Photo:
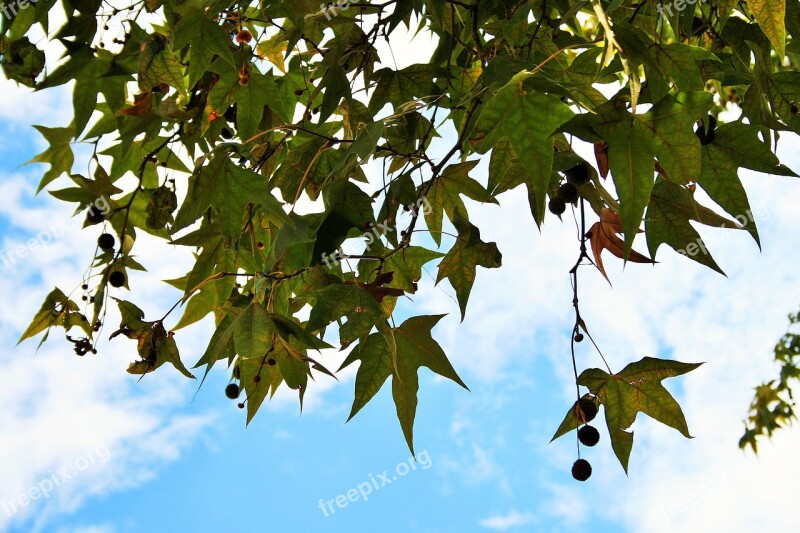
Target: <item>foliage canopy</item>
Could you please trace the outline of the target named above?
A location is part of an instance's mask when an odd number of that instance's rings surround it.
[[[127,371],[144,375],[168,362],[189,377],[171,333],[213,314],[216,326],[206,351],[193,367],[207,374],[220,360],[230,366],[243,391],[248,422],[282,384],[297,391],[301,404],[312,374],[334,376],[315,352],[332,346],[322,339],[328,327],[338,330],[340,348],[353,348],[343,366],[359,361],[352,418],[389,380],[400,424],[411,450],[421,366],[466,387],[431,333],[441,316],[413,316],[398,326],[392,318],[399,299],[415,292],[425,264],[438,260],[437,283],[447,280],[454,289],[463,319],[478,268],[500,268],[502,254],[470,220],[466,200],[495,204],[502,193],[524,185],[536,225],[572,204],[580,207],[581,255],[575,267],[594,261],[603,273],[602,251],[636,262],[652,262],[663,244],[721,273],[692,222],[746,232],[760,241],[738,170],[795,176],[773,153],[781,131],[800,133],[800,0],[720,0],[662,5],[652,0],[414,0],[350,3],[326,8],[314,0],[139,0],[119,9],[97,0],[41,0],[4,17],[0,48],[5,76],[38,91],[73,83],[74,118],[69,125],[36,126],[50,146],[32,162],[49,164],[39,186],[115,236],[116,247],[96,250],[83,287],[84,302],[55,288],[20,340],[61,328],[81,331],[81,338],[67,337],[81,353],[93,349],[109,305],[118,305],[123,321],[115,333],[136,340],[139,357]],[[660,381],[693,370],[698,365],[645,358],[618,372],[575,369],[576,385],[588,388],[586,399],[603,406],[614,450],[626,470],[634,435],[626,431],[641,411],[689,436],[683,413]],[[196,251],[194,268],[168,283],[184,295],[161,319],[147,321],[135,303],[120,298],[129,271],[146,269],[134,257],[143,234]],[[414,46],[419,62],[396,69],[391,53],[418,33],[431,37],[431,47]],[[76,142],[92,146],[91,176],[74,173]],[[570,409],[557,437],[585,422],[584,410]],[[574,343],[589,333],[578,309],[576,286]],[[595,162],[585,161],[573,148],[582,142],[594,145]],[[342,258],[341,245],[363,240],[363,253]],[[631,248],[643,224],[649,258]],[[475,166],[488,157],[488,180],[478,180]],[[169,328],[164,323],[181,306],[184,314]],[[715,205],[702,205],[695,195],[701,188]],[[382,169],[380,179],[368,178],[366,166]],[[584,222],[599,218],[587,233]]]

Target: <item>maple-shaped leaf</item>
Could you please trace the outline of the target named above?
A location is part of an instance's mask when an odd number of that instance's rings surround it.
[[[605,410],[605,416],[613,450],[626,473],[633,442],[633,432],[626,431],[634,422],[638,413],[641,412],[662,423],[677,430],[687,438],[691,438],[683,412],[677,402],[661,383],[664,379],[685,374],[699,367],[703,363],[684,363],[676,361],[646,357],[637,362],[630,363],[618,374],[610,374],[598,368],[586,369],[578,378],[578,384],[587,387],[591,393],[598,397]]]
[[[759,128],[748,124],[735,122],[721,125],[715,130],[715,142],[702,146],[702,161],[701,170],[696,181],[712,199],[730,215],[740,221],[745,217],[744,229],[748,231],[760,247],[760,240],[747,195],[738,173],[740,166],[760,172],[785,176],[797,176],[793,171],[780,163],[777,157],[759,137]]]
[[[385,316],[374,295],[359,284],[333,284],[305,295],[305,297],[317,300],[312,307],[306,330],[311,331],[316,331],[345,316],[347,320],[340,328],[340,341],[342,349],[348,346],[356,340],[368,334],[374,325]]]
[[[346,367],[357,360],[361,362],[356,378],[354,402],[348,420],[352,418],[380,389],[388,377],[392,376],[392,391],[398,418],[409,448],[414,454],[413,439],[413,428],[417,404],[417,392],[419,387],[418,370],[423,366],[438,374],[451,380],[469,390],[455,371],[439,344],[431,337],[431,331],[444,315],[416,316],[406,320],[399,328],[392,328],[393,336],[396,346],[396,364],[393,363],[392,350],[384,333],[374,333],[357,346],[343,363],[341,369]]]
[[[468,299],[476,277],[477,267],[481,266],[485,268],[499,268],[502,264],[502,255],[495,242],[488,243],[481,241],[479,228],[459,217],[457,212],[454,223],[458,230],[458,239],[439,265],[436,284],[447,278],[455,290],[463,321],[465,316]]]
[[[507,138],[516,155],[531,177],[529,187],[535,202],[531,207],[537,225],[541,224],[544,218],[547,190],[553,165],[553,143],[552,134],[573,116],[573,111],[556,96],[529,89],[524,85],[525,81],[535,76],[529,72],[523,71],[514,76],[484,106],[477,120],[470,142],[479,153],[485,153],[502,139]]]
[[[48,149],[36,156],[24,164],[37,163],[49,163],[51,167],[43,176],[37,188],[37,193],[50,183],[59,177],[64,173],[69,173],[72,167],[74,160],[74,154],[71,146],[75,133],[74,125],[63,128],[50,128],[42,126],[34,126],[45,138],[49,144]]]
[[[70,299],[59,289],[55,288],[47,297],[30,324],[20,338],[17,344],[44,331],[48,332],[51,327],[62,327],[68,330],[74,326],[80,327],[87,335],[91,334],[92,329],[85,316],[81,314],[79,305]],[[40,345],[47,339],[47,332],[39,344]]]
[[[650,202],[648,206],[645,224],[648,248],[652,257],[656,257],[657,251],[661,244],[667,244],[679,253],[713,269],[722,274],[725,274],[716,263],[699,234],[691,225],[690,221],[696,221],[709,226],[742,229],[740,223],[728,219],[701,205],[695,200],[692,190],[659,178],[653,189]]]
[[[394,272],[394,276],[392,281],[387,285],[393,287],[397,287],[407,292],[412,293],[416,292],[416,284],[421,278],[422,269],[425,264],[444,255],[438,252],[415,246],[410,246],[402,251],[401,253],[392,255],[385,263],[385,268]]]
[[[614,255],[619,258],[624,258],[624,241],[617,235],[623,232],[620,216],[610,209],[602,208],[600,220],[593,225],[589,231],[591,248],[597,267],[606,279],[610,282],[604,267],[601,254],[603,250],[608,250]],[[653,260],[633,250],[632,249],[627,260],[638,263],[653,263]]]
[[[137,351],[141,359],[131,362],[127,369],[128,374],[142,375],[152,372],[167,362],[171,363],[178,371],[188,378],[196,379],[181,361],[177,345],[172,335],[167,333],[161,321],[145,322],[143,311],[130,302],[117,300],[118,305],[122,319],[119,329],[110,336],[110,340],[120,335],[137,341]]]
[[[210,205],[218,212],[220,226],[226,235],[233,236],[239,233],[244,223],[244,208],[249,202],[257,201],[265,212],[275,219],[286,223],[290,223],[280,203],[269,191],[264,177],[254,172],[235,165],[226,153],[217,153],[208,165],[200,167],[191,178],[186,198],[179,211],[171,228],[173,233],[188,226],[197,220]]]
[[[179,50],[185,47],[189,47],[190,55],[188,70],[188,82],[191,87],[202,75],[214,57],[218,56],[228,64],[235,65],[235,61],[231,49],[231,40],[224,29],[201,9],[187,8],[175,28],[172,45],[175,50]]]
[[[486,201],[492,203],[498,202],[489,196],[481,184],[469,176],[469,172],[480,162],[475,160],[455,164],[449,165],[435,181],[427,194],[427,200],[432,208],[422,211],[431,236],[438,247],[441,243],[443,212],[455,225],[457,216],[466,217],[467,210],[460,195],[464,195],[476,201]]]

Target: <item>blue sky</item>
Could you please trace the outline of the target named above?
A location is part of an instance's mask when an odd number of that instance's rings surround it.
[[[97,230],[81,231],[69,208],[34,192],[44,166],[18,167],[44,147],[30,124],[62,125],[69,122],[69,93],[35,94],[2,81],[0,144],[0,250],[10,250],[43,231],[64,227],[63,236],[1,272],[0,291],[5,297],[1,312],[0,411],[0,504],[43,483],[65,468],[73,474],[47,496],[9,514],[0,507],[0,530],[99,533],[153,531],[273,530],[462,532],[471,531],[683,531],[784,529],[791,519],[782,512],[795,506],[800,433],[785,430],[756,458],[736,448],[753,385],[774,375],[770,351],[800,299],[797,269],[798,181],[771,176],[747,175],[746,182],[762,236],[763,254],[744,233],[703,231],[727,279],[662,249],[656,268],[605,260],[613,289],[595,272],[582,272],[583,314],[615,370],[646,355],[708,362],[694,373],[666,383],[683,405],[694,440],[644,419],[637,420],[629,478],[615,461],[602,426],[600,445],[584,453],[595,468],[590,482],[574,482],[568,471],[576,456],[571,436],[547,445],[574,395],[569,349],[571,292],[567,273],[577,254],[573,222],[548,220],[541,235],[532,223],[524,195],[516,191],[500,197],[501,207],[469,205],[485,241],[497,241],[505,259],[502,270],[480,270],[465,321],[461,324],[451,288],[427,275],[407,312],[450,315],[433,331],[472,393],[423,370],[415,434],[417,451],[429,459],[391,483],[326,516],[318,505],[378,479],[386,471],[391,480],[409,457],[387,388],[346,426],[353,389],[353,371],[343,372],[340,384],[322,376],[310,391],[302,417],[294,398],[280,393],[245,430],[243,413],[223,393],[228,371],[215,369],[193,402],[197,385],[166,369],[138,383],[123,371],[134,355],[133,345],[122,340],[102,343],[99,355],[77,358],[58,334],[35,355],[35,342],[13,347],[20,333],[53,284],[72,291],[90,258]],[[191,258],[144,242],[138,253],[150,272],[133,276],[134,300],[152,315],[170,306],[178,295],[156,280],[181,276]],[[186,361],[193,364],[212,332],[207,322],[180,331],[176,338]],[[797,138],[780,142],[785,163],[800,171]],[[580,368],[602,365],[586,345],[578,353]],[[322,361],[336,368],[344,355],[326,352]]]

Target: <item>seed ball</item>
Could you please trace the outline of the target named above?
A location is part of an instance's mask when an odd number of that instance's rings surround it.
[[[240,393],[240,389],[238,385],[234,383],[230,383],[225,389],[225,395],[230,399],[234,399],[238,398]]]
[[[240,43],[244,43],[246,44],[251,42],[252,40],[252,36],[250,32],[246,30],[242,29],[244,30],[239,31],[236,36],[236,41]]]
[[[583,459],[577,459],[573,465],[571,470],[573,478],[579,481],[584,481],[588,480],[591,475],[592,471],[591,465],[587,460]]]
[[[585,163],[579,163],[564,172],[567,182],[575,185],[579,185],[587,183],[590,179],[588,169]]]
[[[120,271],[113,271],[109,276],[108,280],[112,287],[118,288],[123,287],[126,281],[126,277],[124,273]]]
[[[702,145],[707,145],[712,143],[715,139],[715,130],[717,122],[716,118],[712,115],[708,115],[708,130],[705,129],[704,125],[700,124],[696,127],[695,133]]]
[[[581,343],[584,339],[584,335],[580,333],[577,333],[574,338],[575,342]]]
[[[276,364],[276,360],[271,358],[267,360],[267,364],[270,366],[275,366]]]
[[[90,208],[87,212],[86,221],[87,225],[95,225],[100,223],[105,220],[105,215],[102,211],[93,209],[95,208]]]
[[[115,244],[115,240],[114,236],[108,233],[104,233],[99,236],[97,243],[99,247],[103,250],[109,250],[114,248]]]
[[[558,195],[565,203],[570,204],[574,202],[578,199],[578,192],[576,186],[571,183],[563,183],[559,188]]]
[[[554,197],[549,200],[548,208],[550,212],[556,215],[560,215],[564,213],[566,209],[566,203],[562,198],[558,197]]]
[[[594,419],[598,413],[598,409],[595,403],[591,399],[583,398],[576,402],[575,408],[580,411],[579,418],[581,413],[583,416],[583,420],[588,423]]]
[[[595,446],[599,442],[600,436],[598,430],[592,426],[588,425],[585,425],[578,430],[578,438],[581,443],[586,446],[591,447]]]

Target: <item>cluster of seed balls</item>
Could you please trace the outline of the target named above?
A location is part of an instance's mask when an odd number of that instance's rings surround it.
[[[579,195],[577,186],[582,185],[588,182],[590,178],[586,164],[580,163],[569,169],[564,172],[567,181],[559,187],[557,195],[552,197],[549,201],[548,208],[550,212],[556,215],[560,215],[565,212],[567,204],[574,204],[578,199]]]
[[[574,403],[574,410],[579,421],[583,421],[584,425],[578,429],[577,433],[579,442],[585,446],[590,447],[594,446],[599,442],[600,436],[598,430],[587,423],[594,419],[598,412],[597,406],[593,400],[588,398],[582,398]],[[590,463],[584,459],[579,459],[574,462],[571,471],[573,478],[579,481],[586,481],[591,476],[592,470]]]
[[[111,233],[104,233],[99,236],[97,243],[99,249],[106,251],[110,251],[114,249],[116,244],[116,239]],[[100,224],[106,220],[106,214],[98,209],[91,208],[87,211],[86,220],[86,225],[92,225]],[[126,276],[123,271],[115,270],[109,274],[108,279],[109,284],[116,289],[124,286],[126,282]],[[85,290],[89,287],[84,285],[83,289]]]
[[[100,249],[104,251],[109,251],[114,249],[116,242],[115,238],[112,234],[104,233],[99,236],[97,244]],[[115,270],[109,274],[108,281],[112,287],[119,288],[125,284],[126,280],[125,272]]]

